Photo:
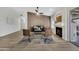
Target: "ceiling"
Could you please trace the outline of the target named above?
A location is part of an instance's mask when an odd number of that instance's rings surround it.
[[[46,15],[49,16],[53,15],[56,11],[61,9],[61,7],[39,7],[39,12],[43,12],[44,14],[42,15]],[[22,14],[26,12],[35,12],[36,7],[11,7],[20,14]]]

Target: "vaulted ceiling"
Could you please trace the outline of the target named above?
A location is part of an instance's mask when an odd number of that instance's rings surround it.
[[[39,7],[39,12],[45,13],[43,15],[51,16],[52,15],[58,10],[62,9],[64,7],[60,8],[62,7]],[[34,12],[35,14],[35,11],[36,7],[11,7],[20,14],[22,14],[26,12]]]

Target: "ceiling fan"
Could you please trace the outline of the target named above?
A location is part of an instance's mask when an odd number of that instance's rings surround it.
[[[39,7],[36,7],[35,11],[37,15],[38,14],[41,15],[45,13],[39,12]]]

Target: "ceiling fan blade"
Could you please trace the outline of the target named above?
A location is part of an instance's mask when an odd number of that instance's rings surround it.
[[[40,13],[38,14],[42,14],[44,13]]]
[[[34,10],[37,12],[38,12],[38,10]]]

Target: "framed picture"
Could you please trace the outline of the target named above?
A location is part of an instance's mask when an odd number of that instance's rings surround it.
[[[57,16],[56,19],[56,23],[61,22],[62,22],[62,16]]]

